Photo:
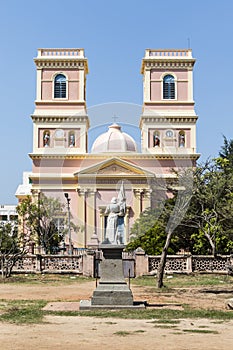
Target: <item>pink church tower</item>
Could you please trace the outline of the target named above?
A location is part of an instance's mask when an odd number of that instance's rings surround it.
[[[33,152],[30,156],[33,158],[40,155],[78,154],[87,152],[87,133],[89,125],[89,120],[86,111],[85,91],[86,89],[86,75],[88,71],[87,59],[85,58],[83,49],[38,49],[38,56],[34,59],[37,70],[37,88],[34,112],[32,116],[34,130],[33,141]]]
[[[143,112],[140,121],[142,153],[147,153],[154,154],[157,159],[165,159],[182,160],[183,166],[186,160],[190,160],[195,166],[195,162],[199,156],[196,152],[196,126],[197,116],[194,109],[193,90],[193,69],[195,62],[191,49],[177,50],[155,50],[147,49],[142,62],[141,71],[144,79],[143,84]]]

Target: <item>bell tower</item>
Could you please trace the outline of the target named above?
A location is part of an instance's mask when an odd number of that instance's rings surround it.
[[[87,152],[87,133],[89,126],[89,119],[86,112],[86,76],[88,73],[88,68],[87,59],[85,58],[83,49],[39,49],[37,57],[34,59],[37,70],[37,87],[35,105],[35,109],[32,116],[33,124],[33,151],[32,156],[43,154],[51,155],[70,154],[82,154]]]
[[[189,157],[195,161],[199,156],[196,152],[196,126],[197,116],[194,109],[193,90],[193,69],[195,62],[190,49],[178,50],[158,50],[146,49],[144,57],[142,61],[141,72],[143,75],[143,112],[140,120],[141,136],[141,144],[142,152],[154,154],[163,157]]]

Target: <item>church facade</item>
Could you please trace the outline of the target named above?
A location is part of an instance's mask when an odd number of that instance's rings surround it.
[[[87,247],[95,236],[101,242],[105,240],[107,218],[106,207],[113,197],[117,198],[123,185],[126,200],[125,215],[123,221],[124,244],[129,241],[131,227],[142,211],[155,205],[160,196],[167,196],[160,184],[175,181],[171,168],[194,167],[199,156],[196,150],[196,126],[197,116],[194,109],[193,90],[193,69],[195,62],[191,50],[156,50],[146,49],[140,70],[143,77],[143,93],[142,110],[139,126],[141,134],[141,150],[138,152],[135,140],[116,123],[109,125],[108,130],[101,135],[97,135],[90,152],[88,152],[88,130],[90,126],[86,103],[86,77],[88,73],[88,62],[83,49],[39,49],[35,62],[37,73],[37,87],[35,109],[32,115],[33,129],[33,150],[29,155],[32,161],[32,170],[30,174],[31,192],[33,196],[38,196],[41,192],[50,197],[59,197],[64,204],[69,197],[71,220],[80,228],[71,232],[72,244],[76,247]],[[24,197],[18,193],[16,197],[20,200]]]

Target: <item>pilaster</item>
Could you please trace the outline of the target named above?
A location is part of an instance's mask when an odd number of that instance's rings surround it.
[[[149,102],[151,99],[150,84],[151,86],[150,77],[150,70],[147,66],[145,69],[144,76],[144,102]]]
[[[82,227],[81,233],[78,240],[81,246],[82,247],[86,247],[87,243],[87,206],[86,199],[88,190],[86,189],[79,189],[77,190],[78,194],[78,204],[77,208],[79,221],[79,225]]]
[[[86,206],[87,214],[86,219],[88,224],[87,227],[87,240],[88,242],[93,234],[93,233],[96,229],[96,190],[90,189],[86,193]]]

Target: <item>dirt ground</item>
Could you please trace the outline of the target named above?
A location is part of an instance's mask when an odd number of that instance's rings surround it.
[[[36,349],[41,350],[48,349],[52,350],[89,349],[113,350],[117,349],[126,350],[136,349],[141,350],[146,348],[164,350],[203,350],[226,350],[233,348],[233,321],[213,321],[204,319],[186,320],[179,320],[173,325],[160,324],[154,320],[131,320],[127,319],[83,317],[75,316],[71,317],[46,315],[44,323],[36,325],[17,325],[6,323],[0,323],[0,350],[29,350]],[[60,286],[54,285],[33,284],[29,285],[19,284],[0,284],[0,299],[23,299],[28,300],[45,299],[51,302],[76,302],[82,299],[90,299],[95,288],[95,281],[81,283],[74,283]],[[173,293],[164,294],[160,296],[149,287],[140,287],[132,285],[131,287],[135,301],[146,301],[151,305],[165,305],[162,307],[171,307],[174,302],[179,309],[179,303],[186,303],[198,308],[226,310],[225,302],[227,298],[233,297],[227,290],[221,294],[206,293],[199,289],[180,289]]]

